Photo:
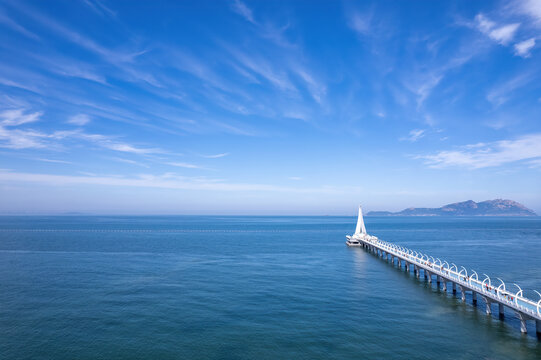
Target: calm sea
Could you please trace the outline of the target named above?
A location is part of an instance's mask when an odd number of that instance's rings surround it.
[[[507,311],[505,323],[484,313],[484,303],[474,308],[469,297],[465,303],[427,283],[358,248],[346,248],[344,235],[354,232],[356,218],[348,217],[0,217],[0,359],[430,359],[541,359],[541,342],[536,339],[534,324],[528,324],[529,335],[521,335],[518,322],[513,313]],[[509,289],[515,281],[525,289],[541,291],[541,218],[366,218],[368,231],[382,239],[409,247],[506,281]],[[539,298],[534,292],[526,291],[533,300]]]

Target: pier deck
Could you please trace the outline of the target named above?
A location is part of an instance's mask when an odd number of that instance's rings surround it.
[[[443,289],[447,291],[447,283],[451,281],[455,293],[457,285],[461,291],[463,301],[465,301],[465,291],[471,291],[474,303],[476,303],[478,294],[486,303],[487,314],[491,314],[491,304],[499,304],[499,313],[502,318],[504,313],[503,305],[515,311],[521,323],[521,332],[527,333],[526,320],[532,320],[536,321],[536,330],[538,337],[541,337],[541,299],[537,302],[523,296],[523,291],[516,283],[517,292],[510,292],[503,281],[499,279],[500,285],[493,285],[487,274],[483,280],[478,279],[478,274],[474,271],[469,275],[464,267],[459,268],[454,264],[450,265],[445,261],[436,258],[378,239],[357,239],[363,247],[374,252],[382,257],[390,258],[393,263],[397,260],[399,267],[403,261],[405,268],[409,271],[413,267],[415,273],[419,278],[421,268],[424,272],[424,276],[432,282],[432,276],[436,276],[438,286],[443,282]]]
[[[527,321],[535,321],[537,337],[541,340],[541,293],[534,290],[540,297],[537,302],[525,297],[521,288],[515,284],[516,292],[511,291],[501,279],[497,278],[499,284],[493,284],[489,276],[485,274],[483,280],[479,279],[477,272],[472,270],[470,274],[462,265],[459,270],[457,265],[439,259],[392,243],[381,240],[374,236],[367,235],[361,208],[359,208],[359,215],[355,234],[347,239],[358,242],[356,246],[360,246],[390,260],[394,263],[397,262],[399,267],[403,265],[408,272],[412,268],[418,278],[422,269],[426,279],[432,283],[432,276],[436,277],[438,287],[443,283],[443,290],[447,291],[448,282],[452,284],[453,293],[456,293],[456,287],[460,289],[462,301],[466,300],[465,292],[471,292],[473,303],[476,304],[479,296],[485,301],[487,315],[492,313],[492,304],[498,304],[498,310],[501,320],[504,316],[504,308],[507,307],[516,313],[520,321],[520,327],[522,334],[527,332]]]

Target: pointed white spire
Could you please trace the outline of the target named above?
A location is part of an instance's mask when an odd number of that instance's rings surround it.
[[[358,218],[356,227],[355,234],[361,234],[359,233],[365,234],[367,233],[366,230],[363,217],[362,210],[362,208],[363,207],[359,206]]]

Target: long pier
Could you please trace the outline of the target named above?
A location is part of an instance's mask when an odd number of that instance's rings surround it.
[[[413,270],[415,275],[419,278],[422,269],[425,278],[430,284],[435,275],[438,288],[443,284],[443,290],[447,292],[447,285],[451,282],[453,294],[457,294],[457,286],[460,291],[462,301],[466,302],[466,292],[471,292],[473,304],[476,305],[479,297],[486,303],[486,313],[491,316],[492,310],[492,304],[498,304],[499,319],[504,319],[504,307],[507,307],[515,312],[520,321],[520,329],[522,333],[527,333],[527,321],[535,321],[537,338],[541,339],[541,293],[534,290],[540,297],[537,302],[523,296],[523,291],[518,285],[514,284],[517,289],[516,293],[511,291],[501,279],[497,278],[500,284],[493,284],[489,276],[485,274],[483,279],[479,279],[477,272],[472,271],[469,275],[467,269],[439,259],[389,242],[383,241],[374,236],[367,235],[361,211],[359,208],[359,217],[355,234],[348,238],[348,246],[360,246],[393,263],[397,262],[399,267],[404,266],[407,272]]]

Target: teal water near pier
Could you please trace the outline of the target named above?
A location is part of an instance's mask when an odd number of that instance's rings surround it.
[[[344,235],[354,232],[356,217],[179,217],[68,216],[64,217],[0,217],[0,359],[372,359],[541,359],[541,343],[535,338],[535,328],[529,323],[528,335],[520,335],[518,319],[508,311],[504,322],[485,314],[483,302],[473,308],[470,297],[464,304],[459,298],[405,272],[359,248],[346,248]],[[366,217],[368,233],[393,242],[504,280],[510,287],[517,282],[531,299],[539,299],[532,290],[541,291],[541,218],[446,218]]]

